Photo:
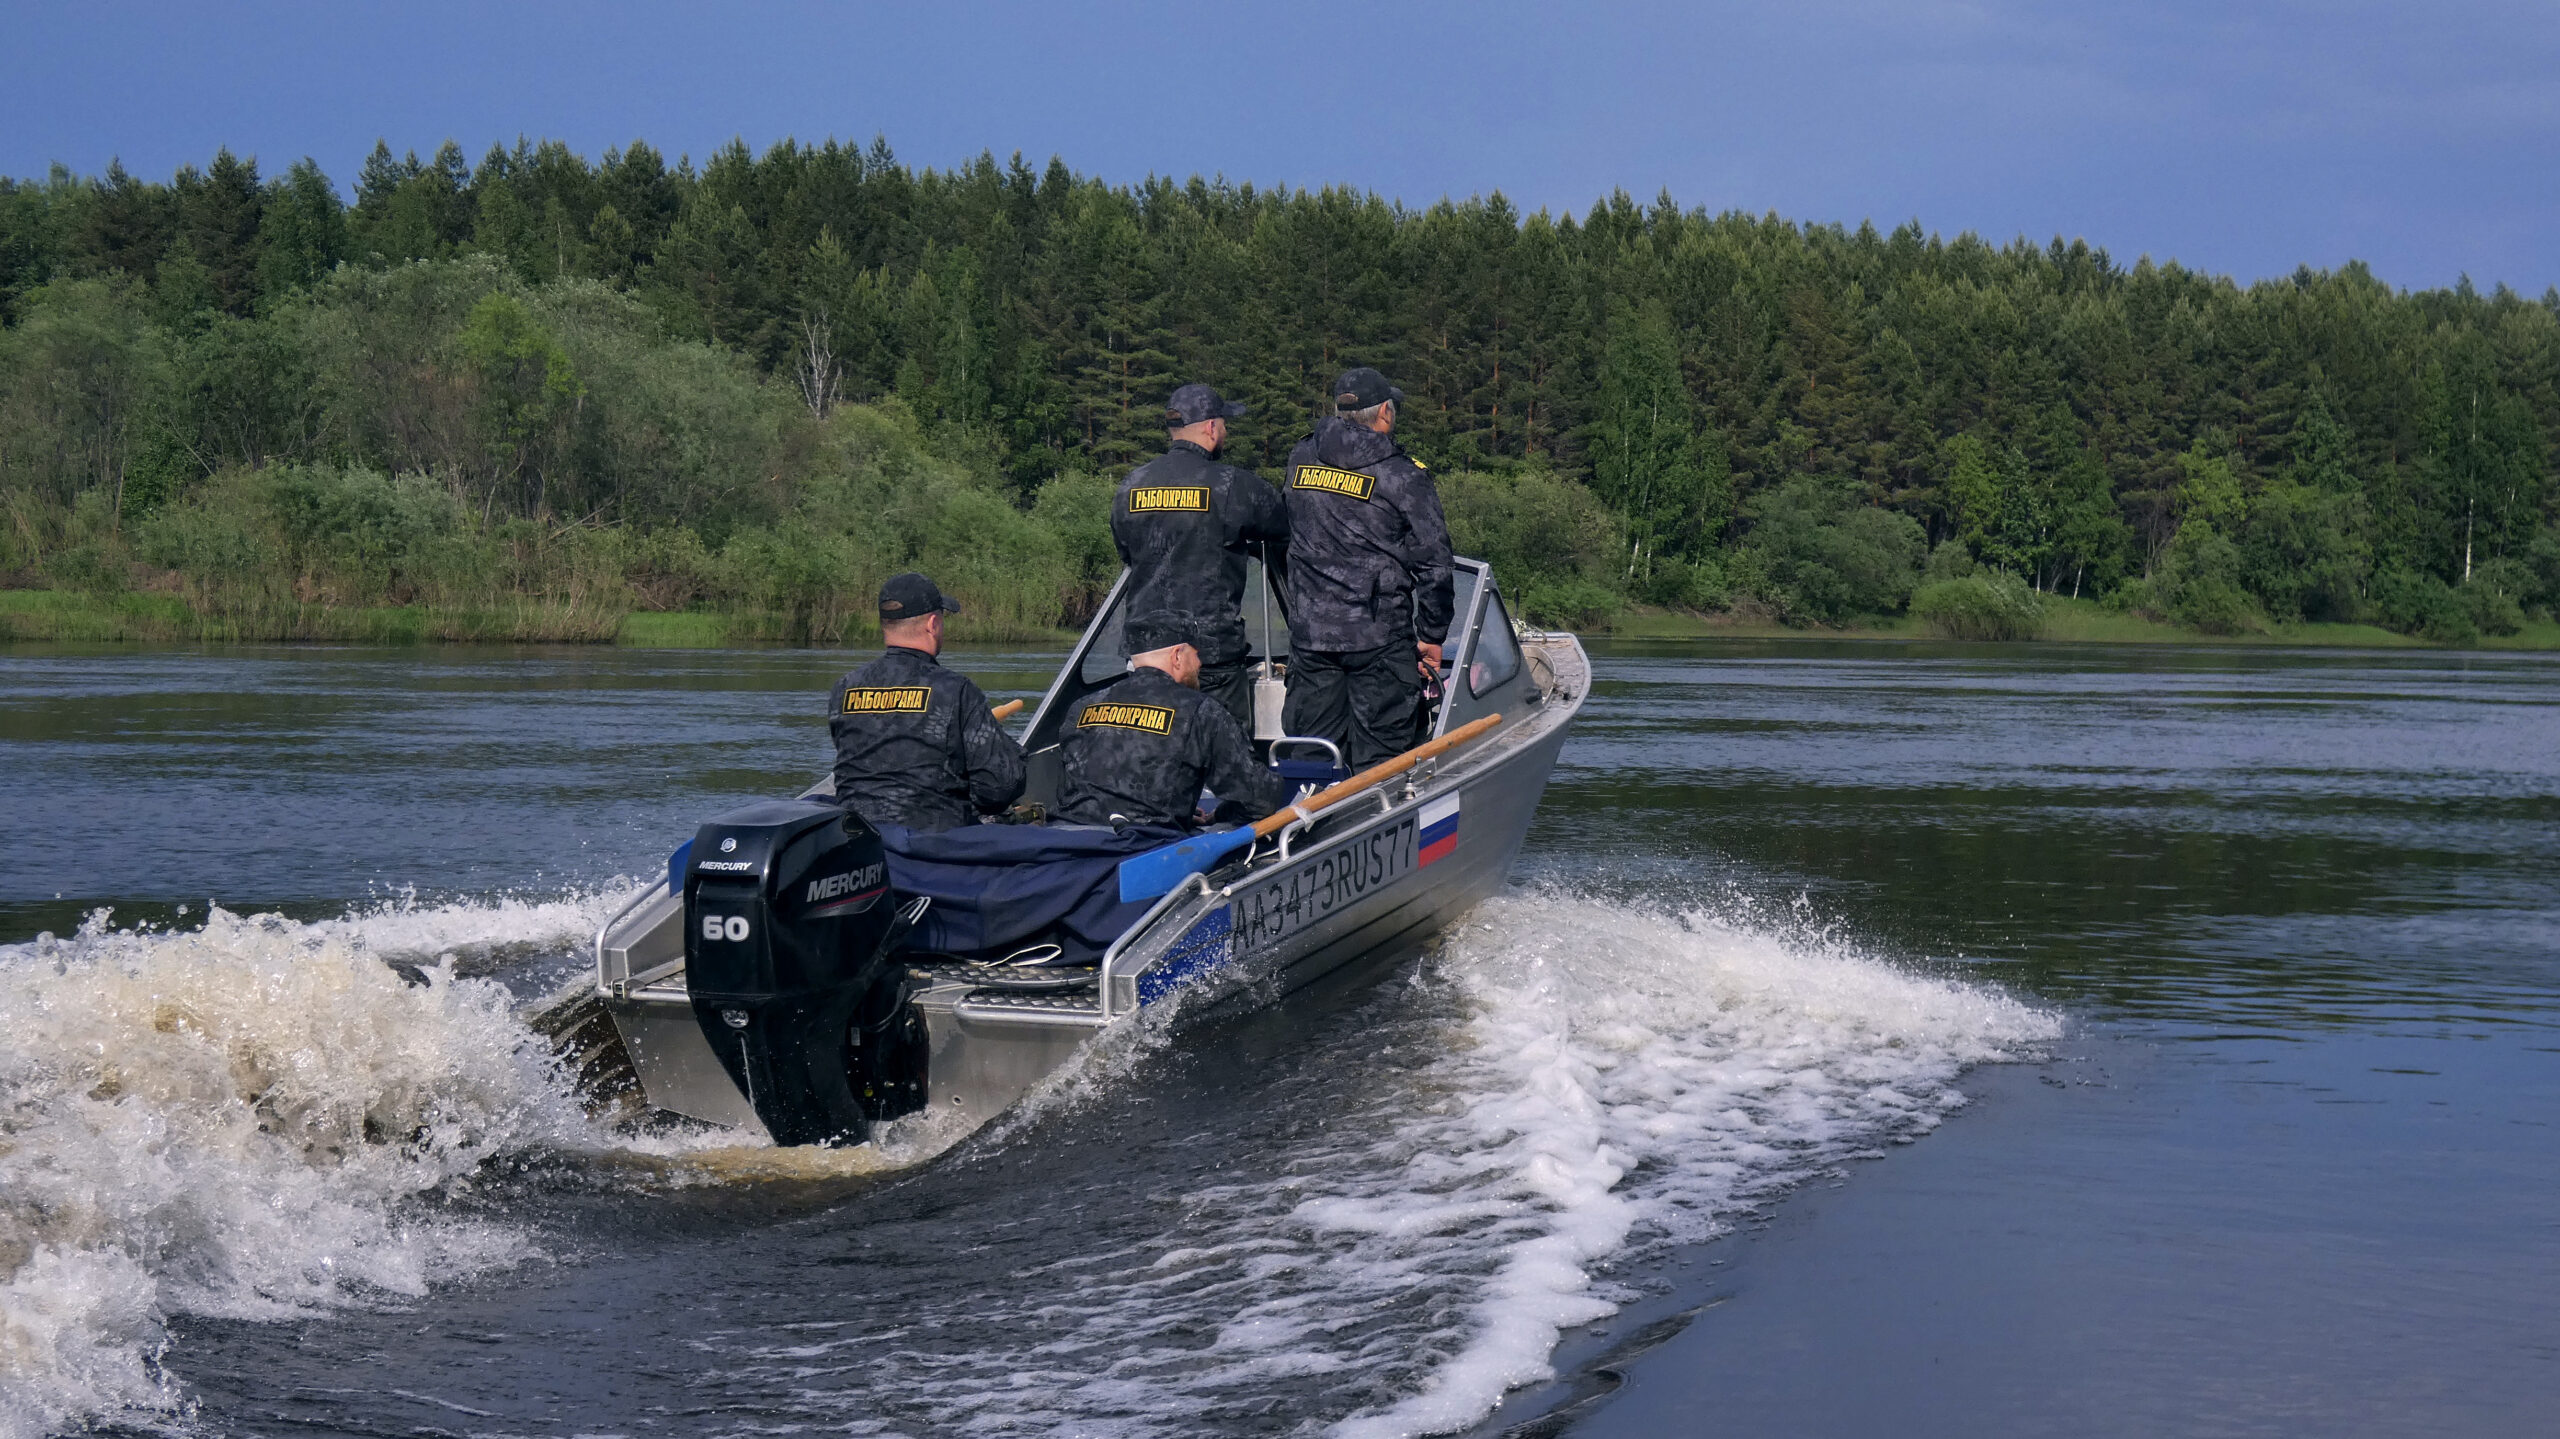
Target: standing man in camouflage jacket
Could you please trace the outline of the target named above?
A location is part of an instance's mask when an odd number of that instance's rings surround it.
[[[1025,763],[1019,748],[994,719],[984,693],[968,677],[938,665],[944,614],[960,610],[924,574],[904,573],[885,581],[878,601],[886,649],[882,657],[843,676],[832,695],[829,728],[836,747],[835,799],[875,826],[895,824],[922,831],[947,830],[1005,810],[1025,788]]]
[[[1198,690],[1223,705],[1249,736],[1253,727],[1247,639],[1240,612],[1251,544],[1285,541],[1288,516],[1277,492],[1251,471],[1216,462],[1231,420],[1246,414],[1245,404],[1225,401],[1210,385],[1194,383],[1175,389],[1168,402],[1169,452],[1131,472],[1115,496],[1111,527],[1118,554],[1131,571],[1127,614],[1165,612],[1187,616],[1200,663]]]
[[[1292,646],[1284,724],[1289,733],[1334,739],[1355,772],[1400,753],[1417,743],[1424,684],[1438,674],[1454,604],[1452,548],[1435,486],[1426,470],[1392,440],[1403,394],[1374,369],[1360,366],[1343,374],[1334,386],[1335,410],[1292,450],[1284,491],[1291,544],[1286,586]]]

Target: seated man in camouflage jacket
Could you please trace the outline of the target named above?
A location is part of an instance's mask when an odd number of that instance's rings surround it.
[[[1197,801],[1204,787],[1220,799],[1215,818],[1228,823],[1267,817],[1290,799],[1293,787],[1256,759],[1250,739],[1224,706],[1197,691],[1200,657],[1192,641],[1191,616],[1161,611],[1130,617],[1123,632],[1131,663],[1128,675],[1080,703],[1065,729],[1061,750],[1062,775],[1056,817],[1068,823],[1188,827],[1198,823]]]
[[[1019,748],[992,716],[986,697],[970,679],[938,664],[944,613],[959,610],[927,576],[907,572],[885,582],[878,601],[886,648],[882,657],[842,677],[831,698],[830,731],[836,747],[835,799],[875,826],[895,824],[922,831],[946,830],[1004,811],[1025,789],[1025,762]]]

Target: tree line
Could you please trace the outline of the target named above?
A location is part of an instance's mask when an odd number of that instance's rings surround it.
[[[884,567],[941,563],[1026,626],[1073,620],[1111,564],[1101,518],[1112,478],[1159,447],[1164,394],[1196,377],[1252,404],[1230,457],[1274,472],[1347,364],[1377,365],[1409,392],[1401,439],[1440,476],[1455,529],[1550,617],[1588,619],[1631,601],[1823,622],[1900,610],[1932,582],[2092,597],[2224,632],[2295,619],[2368,620],[2455,640],[2559,604],[2560,292],[2396,291],[2356,264],[2251,285],[2089,247],[1800,223],[1611,196],[1582,215],[1521,214],[1501,196],[1413,209],[1363,193],[1154,178],[1132,186],[986,156],[949,170],[906,167],[884,145],[727,145],[696,167],[637,142],[590,162],[557,142],[516,143],[472,162],[451,142],[426,159],[376,146],[347,201],[308,158],[273,176],[227,151],[160,184],[124,172],[0,182],[0,585],[178,585],[206,603],[254,590],[274,603],[393,603],[468,592],[576,603],[753,607],[796,635],[844,624]]]

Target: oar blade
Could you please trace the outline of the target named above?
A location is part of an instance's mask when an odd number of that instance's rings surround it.
[[[1120,897],[1123,903],[1152,899],[1167,893],[1190,875],[1212,867],[1226,855],[1251,843],[1255,837],[1249,826],[1228,830],[1194,835],[1124,861],[1119,868]]]

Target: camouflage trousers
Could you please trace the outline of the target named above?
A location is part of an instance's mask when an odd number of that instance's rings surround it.
[[[1347,652],[1299,651],[1291,656],[1283,727],[1293,736],[1320,736],[1341,744],[1346,764],[1355,772],[1404,752],[1419,741],[1424,683],[1418,668],[1419,652],[1414,641],[1407,639],[1374,648]]]

